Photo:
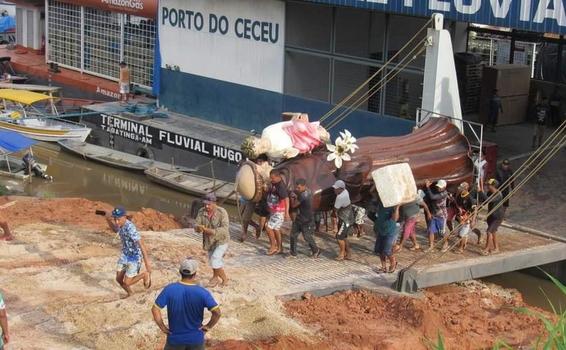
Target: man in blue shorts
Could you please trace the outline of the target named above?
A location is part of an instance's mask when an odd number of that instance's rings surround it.
[[[429,237],[429,247],[426,251],[432,251],[434,247],[435,236],[437,235],[441,238],[444,238],[445,232],[445,228],[448,214],[447,211],[447,201],[448,193],[446,189],[447,185],[446,180],[438,180],[435,186],[437,190],[433,191],[431,188],[432,184],[428,179],[426,182],[426,194],[432,205],[431,211],[432,213],[432,218],[429,223],[428,229]],[[448,247],[448,241],[445,239],[442,249],[443,252],[447,251]]]
[[[393,248],[397,240],[399,230],[397,223],[399,219],[399,206],[385,208],[380,200],[378,198],[377,209],[377,213],[369,217],[374,221],[373,229],[377,236],[374,252],[380,256],[381,266],[380,272],[394,273],[397,267],[397,262],[395,257]],[[389,268],[387,268],[387,259],[389,262]]]
[[[127,293],[126,298],[132,295],[132,291],[130,287],[142,279],[146,289],[151,288],[151,269],[149,257],[145,246],[140,234],[135,226],[126,216],[126,210],[120,206],[115,208],[112,212],[106,214],[106,219],[110,228],[119,235],[122,245],[121,255],[117,263],[117,267],[116,280]],[[146,268],[145,272],[140,273],[142,257]]]
[[[167,285],[158,296],[152,309],[153,318],[158,326],[167,336],[167,341],[164,350],[200,350],[205,349],[205,339],[204,334],[215,326],[221,317],[220,307],[209,291],[197,284],[196,277],[198,266],[198,261],[188,258],[181,262],[179,270],[181,277],[181,281]],[[212,314],[210,321],[203,326],[204,310],[209,310]],[[168,321],[168,327],[164,323],[160,310],[167,307]]]

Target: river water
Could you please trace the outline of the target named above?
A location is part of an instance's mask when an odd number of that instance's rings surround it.
[[[80,197],[98,201],[102,201],[115,205],[122,205],[129,210],[138,210],[143,207],[151,208],[178,216],[184,215],[189,209],[194,197],[150,182],[142,173],[136,173],[117,169],[93,162],[65,152],[60,152],[56,146],[40,144],[32,149],[38,162],[48,165],[48,174],[54,177],[55,181],[47,182],[41,179],[33,178],[31,183],[22,184],[21,182],[0,177],[0,183],[10,188],[27,195],[46,198],[65,197]],[[227,205],[226,209],[232,214],[236,214],[235,208]]]
[[[48,173],[56,179],[53,183],[34,178],[32,183],[26,184],[0,177],[0,183],[27,195],[46,198],[67,197],[80,197],[109,203],[113,205],[123,205],[129,210],[138,210],[144,207],[151,208],[178,216],[182,216],[189,210],[193,197],[161,186],[150,182],[143,174],[138,174],[109,167],[63,152],[59,152],[58,148],[51,145],[40,144],[34,147],[34,153],[38,161],[48,165]],[[550,310],[548,299],[556,306],[566,306],[566,297],[549,281],[520,272],[512,272],[483,279],[483,281],[496,284],[506,288],[514,288],[520,291],[528,304]],[[225,206],[231,215],[237,215],[235,206]]]

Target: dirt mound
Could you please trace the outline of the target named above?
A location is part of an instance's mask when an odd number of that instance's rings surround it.
[[[2,197],[0,200],[0,205],[16,200],[16,204],[4,209],[0,210],[0,214],[7,219],[12,226],[17,227],[25,224],[36,223],[44,223],[76,226],[88,229],[103,231],[109,229],[103,217],[95,215],[95,210],[103,210],[108,211],[112,210],[112,206],[106,203],[77,198],[44,199],[29,197]],[[163,231],[181,228],[179,221],[172,215],[162,213],[152,209],[143,208],[138,212],[130,212],[133,221],[139,230],[146,231]]]
[[[297,350],[304,349],[427,349],[431,344],[435,343],[439,332],[444,338],[447,349],[476,349],[489,348],[500,339],[514,347],[532,345],[537,336],[544,333],[543,325],[536,319],[516,312],[514,308],[525,306],[520,294],[514,291],[501,293],[498,287],[489,287],[476,281],[468,284],[446,286],[427,290],[422,298],[414,298],[403,296],[386,296],[375,294],[369,291],[350,291],[319,298],[310,298],[285,303],[285,307],[288,312],[306,325],[317,330],[321,338],[318,342],[310,344],[301,340],[288,337],[280,337],[255,342],[241,341],[230,341],[217,344],[212,349],[231,350],[264,349],[276,350],[291,349]]]

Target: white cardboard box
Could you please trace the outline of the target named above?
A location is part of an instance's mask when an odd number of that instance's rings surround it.
[[[371,173],[377,190],[384,207],[390,207],[411,202],[414,201],[417,195],[417,188],[412,171],[408,163],[403,163],[385,166],[375,170]]]

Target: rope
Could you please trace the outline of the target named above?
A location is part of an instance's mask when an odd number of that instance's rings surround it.
[[[547,154],[547,155],[542,162],[538,163],[528,176],[524,178],[514,190],[510,191],[508,195],[503,198],[492,210],[488,212],[487,216],[489,216],[503,205],[505,201],[509,199],[524,185],[553,157],[560,149],[566,145],[566,133],[557,145],[554,146],[554,150]],[[437,257],[439,258],[446,254],[446,252],[453,249],[457,245],[461,242],[462,238],[460,238],[444,252],[443,252]],[[457,229],[461,228],[462,224],[460,224],[449,233],[449,238]],[[474,213],[473,216],[477,216],[477,213]],[[442,242],[446,241],[446,239],[443,239]]]
[[[387,61],[386,61],[382,67],[371,76],[350,94],[343,99],[329,111],[319,119],[320,124],[329,117],[340,108],[344,105],[354,96],[365,86],[367,85],[376,77],[391,63],[400,55],[402,51],[406,49],[420,34],[423,30],[427,28],[433,22],[432,18],[425,23],[413,37],[398,51]]]
[[[391,70],[375,85],[369,89],[367,93],[363,95],[359,98],[349,107],[344,111],[337,117],[325,127],[329,130],[339,124],[343,120],[357,109],[370,98],[373,96],[385,86],[394,78],[406,67],[420,55],[427,48],[423,46],[416,46],[410,51],[411,55],[416,49],[421,48],[412,57],[409,61],[405,62],[406,58],[411,56],[407,56],[401,61]],[[427,40],[423,40],[423,45],[425,41]],[[399,68],[400,64],[402,66]]]
[[[566,145],[566,134],[563,135],[558,144],[551,145],[566,128],[566,120],[560,126],[528,159],[525,163],[522,164],[518,171],[513,174],[499,189],[499,192],[503,191],[508,187],[523,173],[528,169],[533,162],[534,162],[551,147],[555,148],[541,160],[537,164],[522,181],[503,198],[492,210],[488,212],[488,216],[498,209],[505,201],[509,199],[547,163],[560,149]],[[482,204],[476,206],[471,216],[473,218],[477,217],[478,213],[488,205],[497,195],[492,193]],[[460,223],[432,248],[442,245],[456,232],[464,225]],[[408,270],[432,254],[433,250],[419,257],[403,270]],[[460,239],[449,248],[451,249],[460,243]],[[447,252],[443,252],[438,258],[442,257]]]

